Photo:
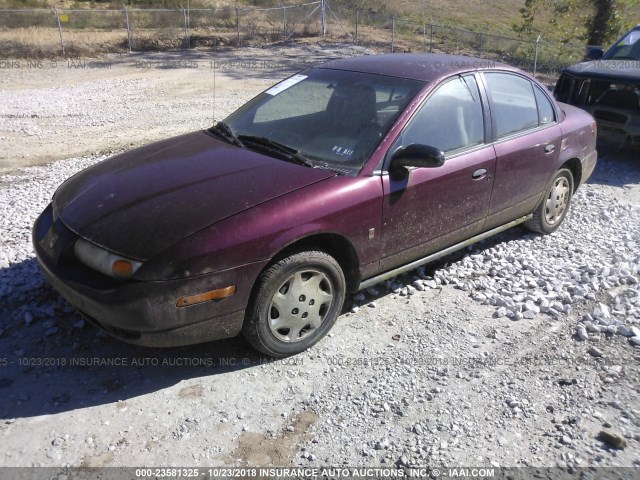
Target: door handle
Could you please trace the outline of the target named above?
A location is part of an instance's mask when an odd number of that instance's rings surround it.
[[[548,154],[553,153],[555,149],[555,145],[553,144],[547,144],[544,149],[545,153]]]
[[[483,168],[477,170],[472,174],[472,178],[475,179],[479,179],[485,176],[487,172],[487,170]]]

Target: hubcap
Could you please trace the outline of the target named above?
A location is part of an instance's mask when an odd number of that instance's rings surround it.
[[[271,331],[276,338],[285,342],[297,342],[313,334],[322,324],[333,302],[333,292],[332,285],[327,275],[319,270],[309,269],[296,272],[282,283],[272,298],[269,310],[269,326]]]
[[[568,180],[563,176],[557,178],[551,189],[546,201],[545,212],[545,216],[546,222],[550,225],[554,225],[562,219],[568,204],[570,192],[570,188]]]

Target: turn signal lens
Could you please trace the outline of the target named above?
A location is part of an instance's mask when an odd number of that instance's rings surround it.
[[[188,296],[183,297],[178,300],[176,304],[177,307],[184,307],[213,300],[217,300],[221,299],[226,298],[234,294],[236,290],[236,286],[229,286],[227,287],[218,289],[206,292],[199,294]]]
[[[115,261],[112,265],[112,270],[113,274],[116,278],[125,279],[130,278],[133,274],[133,265],[127,260],[120,259]]]

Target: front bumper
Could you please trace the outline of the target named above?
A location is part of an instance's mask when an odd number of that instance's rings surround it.
[[[624,109],[614,109],[610,107],[598,105],[590,106],[584,106],[579,106],[589,112],[595,119],[598,126],[598,137],[610,143],[622,145],[627,144],[636,145],[640,144],[640,114]]]
[[[614,63],[608,64],[606,59],[600,66],[590,62],[594,68],[588,68],[579,72],[568,70],[563,71],[555,87],[554,94],[557,100],[580,108],[591,114],[596,121],[598,128],[598,138],[606,142],[622,145],[627,144],[636,145],[640,144],[640,110],[638,106],[638,82],[637,77],[629,68],[628,61],[618,65]]]
[[[146,346],[165,347],[185,345],[232,337],[240,332],[253,283],[268,261],[253,263],[214,273],[179,279],[160,281],[117,281],[92,270],[77,261],[73,255],[73,244],[78,237],[58,219],[54,220],[50,205],[35,222],[32,234],[32,239],[37,258],[46,278],[53,287],[91,322],[113,336],[129,343]],[[231,285],[237,286],[235,294],[227,298],[179,308],[175,305],[179,298]]]

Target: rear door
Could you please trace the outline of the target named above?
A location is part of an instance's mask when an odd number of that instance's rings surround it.
[[[527,78],[512,72],[484,72],[484,77],[489,95],[493,122],[494,145],[497,159],[494,184],[486,227],[488,229],[532,212],[538,203],[555,166],[561,147],[561,131],[556,118],[556,113],[547,94]]]

